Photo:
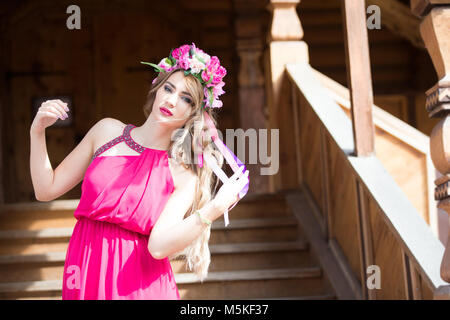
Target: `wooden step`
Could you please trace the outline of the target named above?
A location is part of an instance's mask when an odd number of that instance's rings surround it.
[[[182,299],[248,299],[254,297],[268,298],[270,297],[309,296],[322,294],[321,273],[321,269],[316,267],[311,268],[278,269],[264,270],[253,270],[218,272],[210,272],[202,284],[197,277],[190,273],[176,274],[175,277],[179,290]],[[49,280],[45,281],[36,281],[5,283],[0,283],[0,298],[6,299],[29,298],[35,296],[41,296],[56,297],[61,295],[62,280]]]
[[[310,268],[279,269],[263,270],[248,270],[217,272],[211,272],[201,284],[194,274],[177,274],[176,277],[181,298],[184,299],[248,299],[257,297],[264,298],[274,297],[305,296],[323,294],[325,289],[323,285],[320,268],[314,267]]]
[[[270,242],[293,241],[302,239],[302,232],[295,217],[281,217],[279,218],[268,218],[240,219],[230,220],[230,223],[228,227],[224,227],[223,221],[218,221],[214,222],[210,239],[210,244],[227,243],[256,242]]]
[[[313,265],[310,256],[309,247],[307,243],[303,241],[297,241],[293,242],[256,243],[223,244],[210,246],[211,258],[210,271],[228,271],[256,269],[271,269],[291,267],[308,267]],[[171,260],[173,271],[176,273],[186,272],[188,269],[184,260]]]
[[[73,228],[76,222],[73,213],[76,209],[79,203],[79,198],[72,200],[58,200],[47,202],[37,202],[23,203],[0,205],[0,230],[36,230],[52,228]],[[279,195],[250,195],[241,200],[238,205],[230,211],[230,220],[237,219],[260,218],[269,217],[290,216],[291,214],[284,198]]]
[[[297,241],[295,242],[263,243],[244,243],[232,244],[210,245],[211,259],[210,271],[240,270],[243,269],[270,269],[288,267],[306,267],[312,265],[307,243],[303,241]],[[36,281],[40,280],[61,279],[63,275],[66,252],[49,252],[40,254],[30,254],[0,255],[0,282],[23,281]],[[171,260],[172,269],[175,273],[188,271],[184,258],[180,258]]]
[[[73,213],[79,203],[79,199],[75,200],[59,200],[48,202],[36,202],[0,205],[0,230],[35,230],[51,228],[73,228],[76,222]]]
[[[223,221],[214,221],[211,234],[210,244],[246,242],[264,242],[293,241],[302,238],[301,233],[296,218],[292,217],[286,217],[282,218],[277,218],[239,219],[231,220],[229,226],[225,227]],[[0,231],[0,255],[19,253],[28,254],[36,254],[49,252],[66,251],[73,229],[74,228],[48,228],[40,230],[6,230]]]
[[[222,244],[210,245],[210,250],[211,254],[247,253],[258,252],[283,251],[304,250],[308,248],[307,242],[297,241],[295,242],[286,242],[264,243],[248,243],[226,244]],[[0,265],[20,263],[52,262],[65,262],[66,252],[48,252],[50,253],[36,254],[27,254],[5,255],[0,255]]]

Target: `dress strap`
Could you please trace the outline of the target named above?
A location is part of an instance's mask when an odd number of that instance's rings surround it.
[[[105,151],[109,149],[115,145],[123,141],[125,141],[128,146],[134,150],[140,153],[142,153],[145,149],[144,147],[136,143],[131,137],[130,132],[135,126],[132,124],[127,124],[124,129],[122,135],[115,138],[104,144],[104,145],[97,149],[92,158],[92,160],[98,156]]]
[[[129,147],[136,151],[140,153],[144,152],[144,151],[146,148],[142,146],[133,140],[130,134],[131,130],[135,128],[136,127],[132,124],[129,124],[125,127],[123,135],[125,141]]]

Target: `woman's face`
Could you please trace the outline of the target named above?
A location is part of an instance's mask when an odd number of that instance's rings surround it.
[[[191,113],[194,103],[193,97],[189,94],[185,84],[185,77],[183,72],[174,72],[157,91],[152,110],[152,113],[156,120],[163,122],[172,127],[179,128],[183,126]]]

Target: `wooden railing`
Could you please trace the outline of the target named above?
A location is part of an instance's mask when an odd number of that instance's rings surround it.
[[[328,95],[308,63],[299,63],[286,65],[287,74],[292,83],[292,114],[296,116],[294,120],[299,183],[317,206],[323,233],[354,289],[356,296],[365,299],[450,299],[450,286],[440,278],[439,268],[444,250],[443,246],[389,174],[375,155],[363,157],[354,157],[354,145],[351,121],[340,107]],[[369,266],[377,266],[379,271],[380,288],[373,288],[367,283],[372,275]]]
[[[434,234],[445,244],[447,240],[448,224],[447,215],[440,217],[434,196],[434,180],[440,175],[435,169],[431,160],[429,144],[430,140],[428,136],[377,106],[373,104],[372,108],[375,130],[375,153],[377,157],[417,210],[427,224],[431,227]],[[348,89],[317,70],[313,70],[316,76],[328,95],[341,107],[350,119],[350,94]]]

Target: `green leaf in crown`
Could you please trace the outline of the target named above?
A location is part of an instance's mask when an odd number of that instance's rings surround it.
[[[157,65],[152,63],[147,62],[143,62],[141,61],[142,64],[144,64],[154,67],[156,72],[164,72],[165,70]]]
[[[213,95],[213,88],[211,87],[208,88],[209,94],[209,106],[212,107],[214,98]],[[210,81],[212,79],[212,75],[211,77]]]
[[[165,58],[165,62],[170,65],[173,66],[174,66],[175,63],[169,58]]]

